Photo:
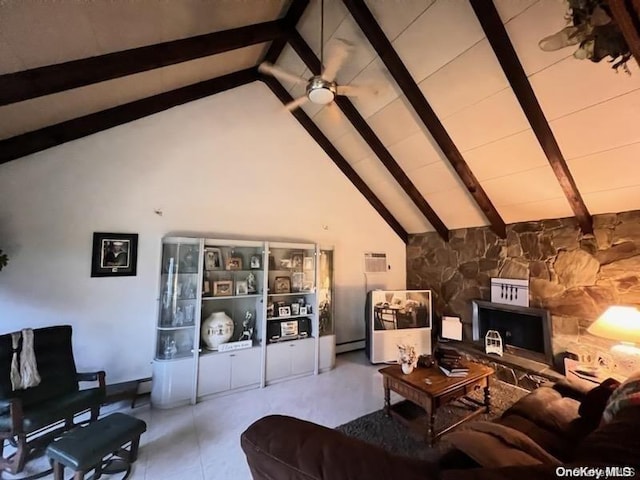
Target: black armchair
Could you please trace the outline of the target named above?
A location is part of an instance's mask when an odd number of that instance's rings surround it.
[[[34,329],[34,348],[38,371],[41,378],[40,385],[22,390],[13,390],[10,378],[11,363],[13,352],[11,334],[0,335],[0,469],[15,473],[22,471],[30,452],[39,446],[43,446],[62,432],[75,426],[74,419],[77,414],[90,412],[90,422],[98,418],[101,404],[105,401],[105,372],[77,373],[72,348],[72,327],[66,325]],[[98,387],[80,390],[79,381],[98,382]],[[4,450],[7,441],[16,447],[15,453],[5,457]]]

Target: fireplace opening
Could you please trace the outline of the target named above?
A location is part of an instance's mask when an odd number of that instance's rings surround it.
[[[484,341],[487,331],[492,330],[498,331],[502,338],[504,349],[508,353],[551,365],[553,364],[553,355],[551,345],[551,321],[549,311],[542,309],[501,304],[478,300],[472,300],[473,312],[473,341],[480,345],[484,346]]]

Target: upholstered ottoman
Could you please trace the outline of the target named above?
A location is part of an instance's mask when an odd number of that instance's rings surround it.
[[[64,480],[64,468],[68,467],[74,470],[74,480],[82,480],[87,472],[95,469],[94,479],[99,478],[102,473],[103,459],[111,454],[115,454],[126,462],[126,469],[137,459],[138,446],[141,434],[146,431],[146,422],[128,415],[120,413],[114,413],[88,425],[68,432],[52,443],[47,448],[46,453],[53,463],[54,475],[54,480]],[[129,449],[124,448],[130,443]]]

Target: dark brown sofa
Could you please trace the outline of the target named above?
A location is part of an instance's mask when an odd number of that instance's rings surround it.
[[[557,479],[557,469],[590,466],[607,466],[632,467],[632,478],[640,478],[640,407],[629,407],[620,411],[610,423],[602,425],[592,418],[594,408],[582,409],[584,416],[579,413],[581,402],[593,402],[593,396],[588,397],[578,386],[564,382],[539,388],[523,398],[495,421],[523,433],[556,459],[558,463],[503,466],[482,466],[457,449],[446,452],[439,463],[416,460],[390,454],[380,448],[346,436],[338,431],[290,417],[275,415],[264,417],[253,424],[241,435],[241,442],[254,480],[298,480],[395,479],[410,480],[445,479],[449,480],[516,479]]]

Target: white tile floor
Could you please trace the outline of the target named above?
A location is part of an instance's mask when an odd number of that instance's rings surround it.
[[[376,371],[381,367],[370,365],[362,351],[338,355],[335,369],[317,376],[308,376],[257,389],[209,399],[195,405],[166,410],[152,409],[147,405],[121,411],[143,419],[147,424],[147,432],[142,436],[140,454],[129,479],[135,480],[242,480],[251,478],[240,444],[240,434],[254,421],[268,414],[286,414],[318,423],[330,427],[334,427],[381,408],[383,404],[382,378]],[[27,472],[41,471],[47,465],[44,459],[29,462]],[[112,407],[103,409],[103,414],[113,411]],[[3,478],[10,479],[14,477],[5,474]],[[121,474],[112,478],[121,478]]]

